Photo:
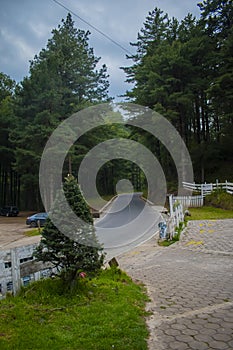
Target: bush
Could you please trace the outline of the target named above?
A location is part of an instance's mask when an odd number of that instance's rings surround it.
[[[208,206],[212,206],[217,208],[221,208],[227,210],[233,210],[233,195],[232,195],[228,193],[223,190],[217,190],[206,196],[205,199],[205,205]]]

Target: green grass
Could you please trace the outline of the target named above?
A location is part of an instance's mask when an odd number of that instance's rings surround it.
[[[163,247],[167,247],[170,246],[170,245],[175,243],[177,241],[171,240],[165,240],[161,241],[158,241],[158,245]]]
[[[102,272],[99,277],[91,280],[83,279],[72,291],[66,294],[59,279],[49,279],[33,283],[21,291],[20,295],[6,298],[0,302],[0,350],[7,350],[15,349],[20,350],[30,349],[37,350],[59,350],[93,350],[121,349],[126,350],[147,350],[147,342],[148,332],[145,322],[145,304],[148,299],[142,286],[136,284],[125,274],[119,270],[110,269]]]
[[[224,209],[207,206],[204,206],[200,208],[191,208],[189,209],[191,216],[187,217],[187,220],[213,220],[222,219],[233,218],[233,210],[224,210]]]
[[[160,246],[167,247],[177,242],[178,240],[179,242],[181,232],[177,233],[176,233],[174,237],[171,239],[162,240],[160,241],[159,239],[158,244]]]
[[[40,235],[41,235],[41,233],[43,229],[35,228],[34,229],[28,230],[24,232],[24,236],[25,235],[29,237]]]

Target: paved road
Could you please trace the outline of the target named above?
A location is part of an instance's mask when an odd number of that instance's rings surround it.
[[[106,216],[95,222],[96,232],[99,242],[103,244],[108,255],[108,259],[114,256],[131,249],[152,237],[158,230],[158,222],[161,221],[161,215],[157,209],[157,208],[150,205],[141,198],[142,193],[132,193],[130,194],[123,194],[118,196],[107,210]]]
[[[148,310],[151,314],[147,321],[150,330],[149,349],[154,350],[206,350],[233,349],[233,219],[214,221],[190,221],[186,231],[182,237],[181,241],[167,248],[158,246],[156,237],[132,251],[118,257],[121,268],[125,270],[135,279],[142,281],[148,289],[151,301],[148,305]]]
[[[137,245],[150,238],[155,234],[158,229],[158,223],[160,216],[158,209],[150,205],[141,198],[142,193],[133,193],[131,194],[119,195],[108,207],[104,216],[99,220],[95,221],[96,232],[100,242],[104,244],[105,250],[107,253],[107,259],[133,248]],[[22,214],[17,218],[8,218],[0,217],[0,249],[7,249],[21,245],[33,244],[39,242],[41,236],[27,237],[23,234],[28,228],[25,223],[26,216]]]

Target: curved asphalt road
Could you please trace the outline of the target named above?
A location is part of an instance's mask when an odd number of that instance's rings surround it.
[[[128,194],[123,194],[118,196],[111,204],[105,216],[101,219],[97,220],[95,224],[97,237],[100,243],[103,244],[108,259],[129,250],[151,238],[158,230],[158,222],[161,221],[161,215],[154,207],[150,205],[141,198],[142,193],[132,193]]]

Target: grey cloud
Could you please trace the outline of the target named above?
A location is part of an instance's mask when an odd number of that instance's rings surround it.
[[[0,50],[0,71],[2,71],[18,81],[22,80],[28,73],[29,67],[29,62],[40,50],[46,46],[48,40],[51,36],[51,30],[57,27],[62,18],[66,17],[67,11],[51,0],[9,0],[1,0],[1,10],[0,15],[1,31],[0,39],[1,43]],[[104,32],[128,50],[134,53],[134,49],[129,44],[129,42],[135,42],[138,34],[149,11],[153,10],[156,6],[169,13],[170,17],[174,16],[181,20],[188,12],[198,15],[198,9],[196,5],[196,0],[151,0],[120,0],[116,1],[104,0],[60,0],[62,3],[94,26]],[[116,46],[77,18],[73,17],[76,26],[82,29],[91,31],[90,44],[94,49],[96,55],[102,57],[101,64],[105,63],[109,66],[110,80],[111,85],[110,90],[110,94],[116,96],[122,94],[129,88],[128,84],[124,83],[125,77],[124,73],[118,69],[121,66],[129,65],[131,61],[125,61],[126,52]]]

